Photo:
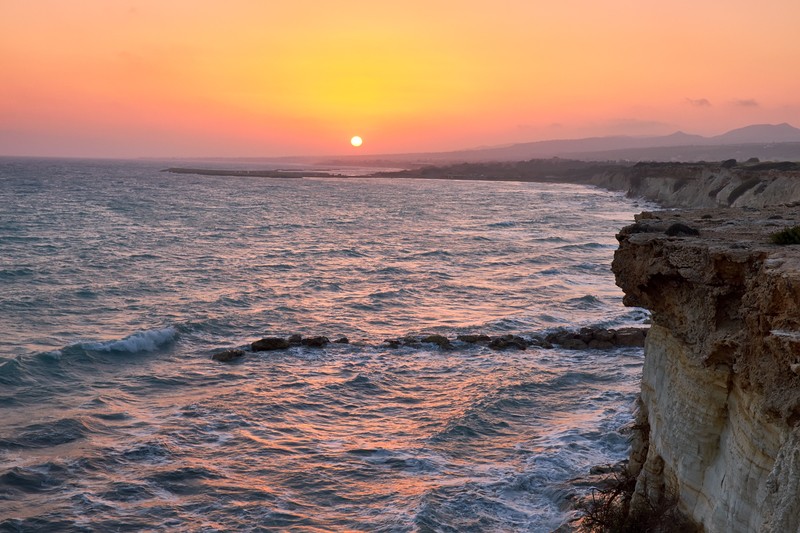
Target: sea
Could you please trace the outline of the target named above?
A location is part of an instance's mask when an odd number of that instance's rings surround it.
[[[576,515],[569,502],[589,489],[577,482],[595,466],[624,460],[643,359],[641,348],[572,351],[557,347],[499,351],[455,340],[465,334],[536,336],[564,328],[632,326],[648,321],[645,310],[624,307],[610,267],[618,230],[647,205],[618,193],[576,184],[350,177],[308,178],[215,177],[161,172],[176,162],[0,158],[0,532],[277,531],[316,532],[544,532],[568,527]],[[265,336],[346,336],[350,343],[250,353],[250,343]],[[391,347],[386,339],[440,333],[453,341],[450,349],[420,342]],[[244,349],[245,355],[227,364],[211,359],[215,352]]]

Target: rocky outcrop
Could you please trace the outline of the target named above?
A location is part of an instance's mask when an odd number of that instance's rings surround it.
[[[642,387],[629,467],[637,479],[632,505],[652,505],[675,497],[680,510],[708,532],[800,532],[800,375],[794,371],[800,360],[800,247],[769,244],[770,233],[800,223],[800,208],[783,207],[758,210],[738,209],[645,213],[617,236],[620,244],[612,266],[619,286],[625,291],[625,305],[647,307],[652,313],[652,325],[646,340]],[[667,234],[676,223],[697,231]]]

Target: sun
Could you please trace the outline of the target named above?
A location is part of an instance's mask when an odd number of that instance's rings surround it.
[[[356,135],[351,138],[350,142],[353,147],[360,147],[363,143],[363,141],[361,137]]]

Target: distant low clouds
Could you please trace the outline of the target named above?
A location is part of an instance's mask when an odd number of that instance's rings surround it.
[[[686,103],[692,106],[697,107],[711,107],[712,105],[710,101],[706,98],[693,99],[691,98],[686,98]]]
[[[738,107],[752,108],[761,107],[757,100],[750,98],[746,99],[736,99],[729,102],[729,104]],[[706,98],[686,98],[685,103],[691,106],[699,108],[709,108],[713,106],[710,100]]]

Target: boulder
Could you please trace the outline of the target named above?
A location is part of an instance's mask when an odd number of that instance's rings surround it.
[[[331,342],[327,337],[323,336],[315,336],[301,339],[301,345],[308,347],[319,348],[323,347]]]
[[[570,350],[585,350],[590,346],[580,338],[566,338],[560,343],[559,343],[562,348]]]
[[[699,230],[682,223],[674,223],[665,231],[666,235],[671,236],[675,236],[679,237],[686,236],[699,236],[700,234]]]
[[[285,349],[290,347],[290,342],[286,339],[278,337],[266,337],[252,343],[251,346],[251,350],[255,352],[262,351],[269,351]]]
[[[533,346],[545,349],[552,349],[553,347],[552,343],[548,341],[544,338],[539,336],[534,336],[528,341],[528,346]]]
[[[591,328],[583,327],[585,328],[581,328],[577,336],[580,340],[587,344],[592,341],[595,337],[595,330]]]
[[[560,345],[569,340],[573,340],[579,338],[577,333],[561,329],[547,334],[545,340],[550,343]]]
[[[419,340],[423,343],[430,343],[438,345],[442,349],[448,349],[452,348],[452,344],[448,338],[444,336],[436,334],[432,334],[434,335],[429,335],[422,338]]]
[[[503,350],[511,348],[522,350],[526,350],[528,345],[527,341],[521,337],[509,334],[508,335],[500,336],[492,338],[488,346],[490,349],[497,350]]]
[[[243,350],[235,349],[230,349],[220,352],[216,353],[212,355],[212,360],[223,362],[229,362],[239,358],[243,356],[245,352]]]
[[[301,345],[303,339],[301,334],[292,334],[288,339],[289,344],[295,346]]]
[[[601,350],[614,348],[616,346],[612,341],[593,339],[588,343],[588,347],[592,349],[599,349]]]
[[[349,344],[350,342],[348,338],[344,336],[338,339],[334,340],[333,343],[340,344]]]
[[[615,330],[610,329],[601,328],[594,330],[593,339],[594,340],[606,342],[613,343],[615,338],[616,334]]]
[[[491,338],[487,335],[479,334],[468,334],[466,335],[461,335],[457,336],[457,340],[467,343],[471,344],[478,343],[490,342]]]
[[[638,347],[643,347],[644,345],[647,329],[645,328],[622,328],[616,331],[615,342],[617,346]]]

